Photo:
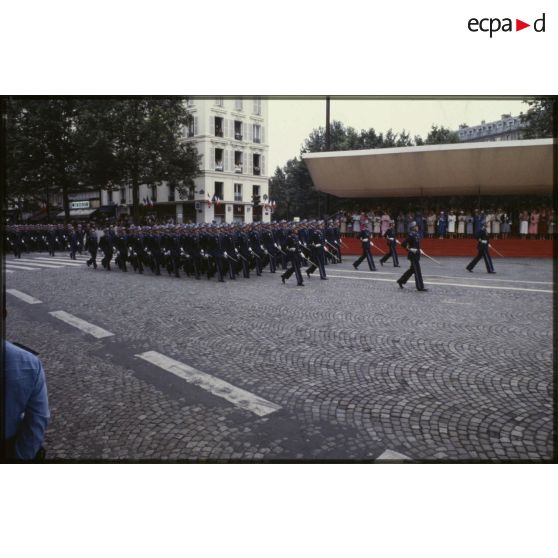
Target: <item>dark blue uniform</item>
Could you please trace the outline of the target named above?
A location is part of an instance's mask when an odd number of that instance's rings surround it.
[[[300,242],[299,238],[295,232],[290,233],[286,239],[285,248],[287,263],[291,262],[291,267],[287,269],[281,276],[283,284],[294,272],[296,275],[298,286],[304,286],[301,270],[301,255],[299,251]]]
[[[397,242],[394,227],[390,226],[383,235],[388,245],[389,251],[379,260],[382,266],[391,256],[393,261],[394,267],[399,267],[398,256],[396,250]]]
[[[86,241],[86,248],[90,254],[90,259],[86,262],[88,267],[91,265],[96,269],[97,267],[96,259],[98,247],[98,241],[95,229],[91,229],[87,232]]]
[[[410,267],[397,282],[402,289],[407,280],[414,274],[417,291],[426,291],[423,281],[420,265],[420,235],[416,231],[411,231],[407,239],[402,242],[401,247],[409,249],[407,257],[410,262]]]
[[[359,235],[362,245],[362,254],[353,264],[353,266],[356,270],[366,257],[369,267],[370,271],[376,271],[376,269],[370,249],[371,248],[370,233],[366,230],[361,230]]]
[[[491,257],[489,253],[489,236],[487,232],[484,226],[480,231],[476,237],[478,241],[477,248],[478,252],[476,257],[465,267],[470,272],[472,272],[474,268],[481,258],[484,260],[488,273],[495,273]]]
[[[319,267],[320,277],[323,281],[327,279],[325,269],[325,258],[324,243],[325,243],[323,231],[320,229],[311,229],[310,234],[310,246],[313,262],[306,271],[308,278]]]

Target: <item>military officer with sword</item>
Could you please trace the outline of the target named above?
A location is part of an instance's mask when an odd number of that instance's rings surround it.
[[[495,271],[489,251],[489,247],[491,248],[500,255],[489,243],[489,235],[487,231],[487,223],[483,223],[480,231],[477,235],[477,241],[478,239],[477,248],[478,252],[476,257],[466,266],[467,270],[472,273],[474,268],[481,258],[484,259],[486,267],[488,273],[496,273]]]

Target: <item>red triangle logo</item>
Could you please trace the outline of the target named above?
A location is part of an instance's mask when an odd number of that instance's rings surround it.
[[[530,27],[530,24],[524,22],[518,19],[516,19],[516,31],[519,31],[528,27]]]

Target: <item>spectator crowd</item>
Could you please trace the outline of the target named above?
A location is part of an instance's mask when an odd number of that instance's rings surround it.
[[[549,208],[522,209],[518,212],[507,211],[501,208],[482,210],[451,209],[447,211],[401,211],[395,212],[378,208],[367,210],[341,211],[336,214],[342,236],[357,237],[361,230],[367,230],[374,237],[382,236],[389,227],[390,221],[394,221],[396,233],[400,237],[408,234],[410,224],[415,221],[423,238],[455,239],[474,238],[486,223],[488,232],[493,238],[505,239],[511,236],[526,239],[554,239],[556,228],[554,210]]]

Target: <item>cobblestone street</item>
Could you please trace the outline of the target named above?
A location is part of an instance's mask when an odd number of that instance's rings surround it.
[[[46,370],[52,416],[45,443],[50,460],[241,460],[381,460],[393,458],[415,460],[550,460],[552,456],[552,260],[495,259],[497,275],[487,275],[480,264],[471,275],[464,270],[468,258],[441,258],[441,266],[423,261],[423,273],[429,292],[417,292],[412,281],[401,291],[395,281],[406,268],[380,267],[376,273],[351,268],[351,258],[327,267],[329,282],[304,276],[305,288],[297,288],[294,279],[282,286],[279,273],[224,282],[136,274],[87,269],[82,258],[79,265],[64,265],[65,254],[58,254],[59,266],[34,268],[33,261],[7,267],[6,286],[41,301],[32,304],[13,293],[8,294],[7,338],[38,350]],[[62,311],[104,330],[79,328],[53,313]]]

